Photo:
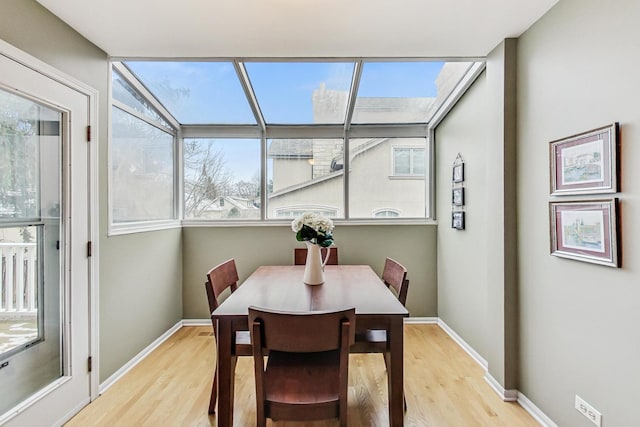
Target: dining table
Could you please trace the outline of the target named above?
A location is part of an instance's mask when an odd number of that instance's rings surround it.
[[[409,313],[369,265],[328,265],[324,267],[324,283],[319,285],[308,285],[303,282],[304,266],[288,266],[260,266],[231,294],[212,312],[212,317],[217,323],[217,365],[218,399],[217,422],[219,427],[233,427],[235,367],[237,356],[234,352],[236,331],[248,330],[248,307],[252,306],[274,310],[292,312],[305,312],[331,310],[354,307],[356,311],[356,333],[371,329],[385,330],[387,334],[387,344],[385,350],[387,362],[389,426],[403,426],[404,413],[403,402],[403,320]]]

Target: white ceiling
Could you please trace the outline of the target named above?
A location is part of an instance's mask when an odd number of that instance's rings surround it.
[[[481,57],[486,55],[505,37],[518,37],[559,0],[63,0],[36,0],[112,57],[152,57],[159,58],[182,57],[320,57]]]

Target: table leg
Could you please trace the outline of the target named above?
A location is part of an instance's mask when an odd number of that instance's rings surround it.
[[[232,337],[233,332],[232,327],[232,321],[218,318],[217,337],[217,369],[218,399],[217,422],[218,427],[231,427],[233,424],[234,382],[234,370],[235,364],[232,349],[233,342]]]
[[[399,319],[393,319],[390,326],[389,334],[388,373],[389,411],[390,426],[395,427],[403,426],[404,411],[403,410],[403,349],[403,321],[400,317]]]

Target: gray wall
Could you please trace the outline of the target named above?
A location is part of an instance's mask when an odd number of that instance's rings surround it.
[[[294,248],[305,246],[295,240],[295,235],[289,226],[276,227],[195,227],[183,229],[183,246],[184,284],[183,288],[184,314],[185,319],[209,319],[204,287],[207,270],[228,258],[235,258],[241,282],[260,265],[292,265]],[[401,262],[409,270],[410,286],[406,306],[413,317],[429,317],[437,315],[436,276],[436,227],[432,225],[386,225],[381,226],[337,226],[334,231],[340,264],[368,264],[380,275],[383,269],[385,256],[389,256]]]
[[[438,315],[488,361],[490,373],[508,388],[517,388],[559,426],[589,426],[589,421],[574,409],[574,396],[578,394],[603,414],[603,426],[640,425],[640,418],[633,409],[640,399],[639,341],[634,326],[640,324],[640,278],[638,260],[640,229],[634,220],[640,213],[640,171],[631,161],[640,157],[640,118],[637,105],[640,89],[637,77],[640,30],[640,4],[636,1],[563,0],[519,38],[517,45],[517,109],[509,105],[516,98],[499,100],[511,91],[509,70],[513,59],[500,53],[501,45],[488,56],[486,76],[480,78],[437,129],[438,253]],[[615,122],[620,121],[622,137],[621,162],[621,217],[623,268],[617,269],[549,256],[549,243],[549,141]],[[459,151],[466,157],[467,230],[459,233],[449,228],[451,163]],[[508,123],[517,124],[516,153],[508,144]],[[517,237],[510,236],[512,218],[517,219]],[[517,290],[510,289],[510,276],[517,274]],[[581,199],[612,197],[607,195],[575,197]],[[486,294],[487,305],[478,301]],[[508,182],[516,184],[515,195]],[[517,253],[517,260],[509,258],[509,254]],[[514,333],[510,320],[519,328]]]
[[[640,401],[640,342],[637,328],[640,323],[640,170],[634,162],[640,158],[640,83],[637,75],[640,64],[640,3],[636,0],[562,0],[520,38],[518,57],[518,194],[521,369],[519,389],[560,426],[587,426],[592,425],[573,408],[574,395],[579,395],[603,413],[603,426],[640,426],[637,406]],[[622,189],[620,193],[623,266],[617,269],[549,256],[549,141],[615,122],[620,122],[622,136],[621,163]],[[587,198],[605,198],[611,196],[587,196]]]
[[[515,78],[516,40],[510,39],[499,44],[488,56],[486,70],[436,129],[437,175],[437,210],[440,226],[438,230],[438,316],[448,325],[487,362],[489,375],[506,390],[517,389],[518,373],[516,227],[515,216]],[[450,229],[452,164],[459,152],[465,161],[465,230]]]
[[[488,189],[487,176],[486,147],[489,141],[489,132],[487,104],[487,81],[485,72],[479,77],[461,100],[436,129],[436,182],[438,230],[437,242],[438,264],[437,272],[438,294],[438,316],[486,359],[487,309],[487,261],[493,257],[489,247],[494,241],[489,234],[486,225]],[[451,215],[452,165],[459,152],[465,160],[465,214],[466,225],[464,231],[451,229]]]
[[[110,75],[107,55],[33,0],[2,0],[0,19],[0,38],[99,91],[99,110],[97,116],[99,129],[98,140],[92,143],[99,145],[99,204],[100,226],[99,246],[100,264],[99,312],[100,320],[100,380],[103,381],[144,348],[182,318],[181,281],[181,235],[179,229],[152,233],[143,233],[129,236],[107,237],[107,152],[109,97],[108,86]]]

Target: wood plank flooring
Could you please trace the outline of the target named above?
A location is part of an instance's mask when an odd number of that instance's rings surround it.
[[[66,427],[86,427],[181,426],[204,427],[217,425],[215,415],[207,415],[208,402],[215,359],[215,346],[210,327],[192,326],[182,328],[108,390],[69,421]],[[503,402],[484,380],[482,370],[438,325],[405,325],[405,390],[408,408],[405,417],[405,426],[430,427],[502,426],[514,427],[538,426],[537,422],[516,403]],[[380,354],[350,355],[349,406],[349,426],[388,426],[386,375],[383,358]],[[239,357],[236,371],[234,426],[255,426],[255,403],[252,358]],[[268,421],[268,426],[286,427],[291,426],[319,427],[336,426],[338,422],[290,423]]]

